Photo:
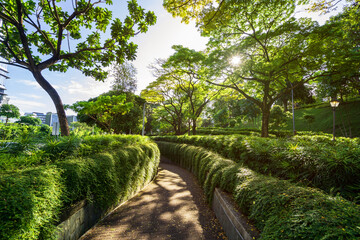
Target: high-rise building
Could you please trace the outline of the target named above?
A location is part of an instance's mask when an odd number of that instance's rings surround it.
[[[53,126],[55,122],[59,122],[58,116],[57,113],[48,112],[47,114],[46,112],[45,119],[45,124],[50,125],[48,126]],[[76,122],[78,121],[76,116],[74,115],[69,115],[68,117],[67,115],[68,124],[71,124],[72,122]]]
[[[41,120],[42,124],[46,124],[46,115],[43,113],[37,112],[34,112],[30,113],[25,113],[24,116],[30,116],[35,118],[39,118]]]
[[[0,63],[0,106],[3,104],[8,104],[9,100],[6,93],[5,92],[6,89],[4,84],[5,80],[10,78],[6,75],[8,74],[7,67],[5,64]],[[0,18],[0,28],[2,25],[2,21]],[[4,63],[4,59],[0,57],[0,61],[3,61]]]

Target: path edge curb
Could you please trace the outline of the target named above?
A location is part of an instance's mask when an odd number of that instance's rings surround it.
[[[215,188],[213,195],[212,207],[214,212],[216,216],[223,228],[229,240],[251,240],[259,238],[259,233],[247,220],[247,218],[237,211],[231,198],[224,192],[220,188]]]

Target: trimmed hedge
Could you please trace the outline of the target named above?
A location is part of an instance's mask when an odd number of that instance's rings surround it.
[[[235,128],[227,128],[209,127],[205,127],[207,128],[199,127],[201,128],[197,128],[197,134],[200,135],[229,135],[238,134],[250,136],[256,136],[260,137],[261,135],[261,130],[253,128],[247,128],[243,129]],[[269,130],[269,137],[282,137],[280,138],[288,137],[292,137],[293,135],[293,131],[287,130]],[[303,136],[311,136],[318,135],[327,136],[331,137],[333,135],[326,133],[319,132],[305,131],[297,131],[296,135]]]
[[[0,176],[0,239],[52,239],[56,237],[55,232],[61,213],[72,204],[80,200],[86,200],[94,203],[104,209],[108,208],[127,199],[134,192],[138,191],[156,175],[160,157],[159,149],[155,143],[144,137],[115,136],[88,137],[83,141],[87,143],[87,156],[55,161],[51,163],[17,171],[3,171]]]
[[[9,143],[2,143],[3,147],[2,149],[0,143],[0,171],[5,171],[25,169],[55,162],[55,161],[69,157],[82,157],[92,155],[101,152],[117,149],[125,144],[128,145],[147,142],[149,140],[138,135],[102,135],[88,136],[81,138],[75,135],[75,136],[51,138],[46,141],[37,141],[31,135],[27,135],[24,141]]]
[[[261,232],[261,239],[360,239],[360,210],[359,206],[340,197],[331,197],[316,189],[300,187],[285,180],[279,180],[275,178],[258,174],[240,164],[223,158],[200,147],[166,142],[157,142],[162,155],[170,158],[174,161],[195,174],[204,189],[206,195],[210,202],[214,188],[218,187],[231,193],[242,212],[247,215]]]
[[[183,143],[204,147],[234,161],[241,163],[253,170],[260,173],[294,181],[309,186],[316,187],[333,194],[339,193],[343,197],[356,202],[360,202],[360,139],[339,138],[334,142],[331,137],[323,136],[298,136],[288,139],[264,138],[251,136],[237,135],[219,135],[217,136],[170,136],[154,137],[155,140],[160,141]]]

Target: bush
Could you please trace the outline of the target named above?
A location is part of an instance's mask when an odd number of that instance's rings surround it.
[[[305,185],[319,188],[329,193],[335,194],[339,193],[343,197],[356,202],[360,201],[360,139],[338,138],[335,142],[331,140],[332,138],[325,135],[315,136],[296,136],[290,139],[262,138],[253,136],[235,135],[218,135],[216,136],[169,136],[155,137],[154,140],[161,141],[184,143],[204,147],[221,155],[244,165],[257,172],[268,175],[275,176]]]
[[[284,180],[279,180],[272,177],[261,175],[230,160],[225,159],[202,148],[181,144],[162,142],[158,142],[161,153],[195,174],[203,188],[209,201],[212,197],[214,188],[218,187],[231,193],[242,212],[250,218],[261,232],[261,239],[360,239],[360,207],[340,197],[331,197],[316,189],[300,187]]]
[[[156,174],[160,156],[156,144],[146,138],[138,136],[99,136],[100,140],[95,137],[86,138],[82,143],[86,143],[90,147],[92,154],[64,159],[59,159],[53,163],[21,170],[2,171],[0,175],[0,222],[0,239],[55,239],[54,231],[62,211],[78,200],[85,200],[96,203],[96,205],[106,209],[113,205],[123,201],[130,197],[132,193],[137,191],[150,181]],[[107,148],[103,147],[101,152],[94,153],[92,146],[106,139],[113,144]]]

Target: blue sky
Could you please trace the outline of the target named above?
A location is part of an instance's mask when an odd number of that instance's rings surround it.
[[[201,37],[194,24],[182,24],[179,18],[174,18],[162,8],[162,0],[138,0],[139,4],[146,9],[154,11],[157,17],[157,22],[155,26],[151,26],[147,33],[136,36],[133,40],[138,46],[137,58],[133,63],[137,69],[138,93],[143,89],[151,82],[155,80],[148,67],[157,58],[165,58],[173,54],[172,45],[181,45],[198,50],[203,50],[207,41],[206,38]],[[26,112],[56,112],[53,102],[47,94],[37,83],[30,72],[16,67],[8,66],[9,76],[11,78],[5,81],[6,92],[10,98],[10,103],[18,106],[22,114]],[[111,82],[111,78],[104,82],[98,82],[91,78],[84,76],[79,70],[69,69],[66,73],[43,71],[43,75],[55,88],[58,92],[64,104],[71,104],[77,101],[87,100],[100,94],[110,90]],[[109,8],[113,11],[113,16],[122,19],[127,15],[127,11],[125,1],[117,1]],[[329,16],[320,16],[316,18],[322,22]],[[74,114],[69,111],[68,114]],[[305,12],[301,9],[300,12]]]

